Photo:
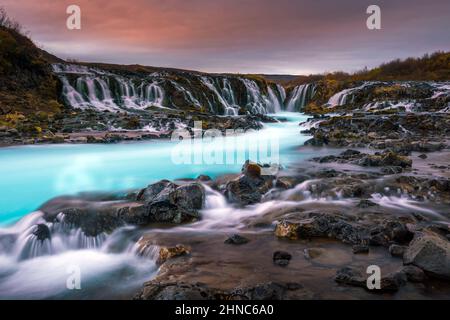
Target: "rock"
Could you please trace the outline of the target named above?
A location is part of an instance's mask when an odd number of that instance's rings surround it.
[[[328,238],[332,238],[340,240],[345,243],[356,244],[360,244],[363,240],[363,229],[352,225],[341,218],[333,215],[313,213],[311,213],[311,218],[303,219],[297,222],[292,222],[284,220],[278,223],[275,230],[275,236],[282,238],[287,238],[292,240],[299,239],[308,239],[316,237]]]
[[[408,281],[413,282],[421,282],[425,281],[426,277],[426,276],[423,270],[415,266],[411,265],[407,266],[404,266],[402,270],[401,271],[406,274]]]
[[[422,159],[426,159],[429,157],[425,154],[420,154],[418,157]]]
[[[306,248],[308,249],[304,249],[304,254],[305,258],[309,260],[314,259],[320,256],[324,253],[324,250],[320,248]]]
[[[34,231],[32,232],[34,236],[36,236],[38,240],[43,241],[51,238],[51,233],[49,227],[45,224],[37,224],[35,227]]]
[[[224,243],[227,244],[240,245],[245,244],[249,242],[249,239],[246,238],[237,234],[235,234],[225,240]]]
[[[199,175],[196,180],[204,182],[210,181],[212,180],[211,177],[210,177],[206,175]]]
[[[361,152],[356,150],[348,149],[347,150],[341,153],[340,156],[345,157],[350,157],[361,154]]]
[[[227,183],[225,194],[228,199],[232,202],[236,202],[243,206],[258,203],[264,194],[268,192],[272,186],[275,177],[271,176],[261,176],[260,173],[261,167],[258,165],[246,162],[242,170],[244,174],[237,178]],[[259,167],[259,169],[255,168]]]
[[[262,172],[261,166],[255,163],[253,163],[247,160],[244,165],[242,169],[242,173],[245,175],[252,177],[260,177],[261,175],[261,170]]]
[[[366,288],[367,287],[366,283],[366,279],[362,276],[362,273],[358,270],[354,268],[350,267],[345,267],[338,270],[334,279],[337,283]]]
[[[284,251],[275,251],[273,255],[273,262],[278,265],[281,266],[287,266],[289,263],[292,257],[293,256],[289,253]]]
[[[174,247],[162,247],[159,249],[159,253],[157,261],[157,264],[162,264],[168,260],[173,258],[190,254],[190,248],[187,247],[183,245],[177,245]]]
[[[352,248],[352,250],[354,254],[369,253],[369,246],[365,245],[354,245]]]
[[[367,199],[364,199],[360,200],[360,201],[357,206],[359,208],[367,208],[375,206],[377,206],[377,204]]]
[[[406,246],[396,245],[397,244],[393,244],[389,247],[389,251],[392,256],[397,257],[403,257],[404,254],[407,248]]]
[[[428,233],[416,233],[416,234],[413,240],[409,245],[404,255],[403,260],[405,265],[413,265],[418,267],[423,270],[428,274],[435,277],[450,279],[450,243],[448,240],[441,237],[436,234]]]
[[[367,155],[361,159],[356,162],[358,165],[365,166],[382,167],[391,166],[405,168],[410,168],[412,165],[412,160],[405,156],[401,156],[393,152],[389,151],[379,155]]]
[[[210,287],[205,284],[201,283],[171,282],[162,283],[154,280],[144,284],[144,288],[140,293],[136,295],[135,299],[140,300],[278,300],[285,299],[287,293],[291,291],[301,290],[302,286],[298,284],[284,284],[273,282],[261,283],[246,287],[237,287],[230,290],[222,290]]]
[[[380,282],[380,288],[368,289],[367,282],[369,275],[365,276],[358,270],[352,267],[345,267],[338,270],[335,277],[335,281],[342,284],[364,288],[372,292],[377,292],[381,293],[386,292],[393,292],[397,291],[400,287],[406,284],[406,275],[402,272],[397,272],[390,274],[381,277]]]
[[[409,243],[413,237],[413,234],[404,223],[394,220],[383,220],[379,226],[374,227],[370,230],[369,243],[370,245],[379,246],[383,246],[388,247],[393,242],[403,244]]]
[[[200,218],[200,211],[204,206],[206,196],[204,187],[198,183],[190,183],[185,185],[179,186],[169,181],[163,180],[144,189],[138,197],[139,200],[145,202],[148,210],[148,220],[152,222],[163,222],[180,223],[195,220]]]
[[[130,195],[125,194],[120,197],[103,197],[94,193],[87,193],[78,197],[60,197],[52,200],[43,205],[40,209],[44,214],[44,219],[49,222],[54,222],[61,212],[66,225],[76,228],[81,228],[86,236],[96,236],[102,233],[109,233],[121,226],[128,224],[141,226],[156,222],[161,223],[181,223],[200,219],[200,210],[204,207],[205,197],[205,189],[200,183],[194,183],[178,186],[169,181],[161,181],[147,187],[138,193],[135,200],[130,200]]]
[[[275,234],[278,237],[283,238],[287,238],[293,240],[298,239],[298,229],[300,225],[299,223],[295,223],[284,220],[282,221],[276,225]]]

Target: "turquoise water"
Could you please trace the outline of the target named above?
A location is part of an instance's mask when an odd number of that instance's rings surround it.
[[[292,161],[311,155],[298,151],[296,147],[302,145],[309,137],[298,133],[301,129],[297,123],[307,120],[305,115],[291,113],[282,113],[274,116],[286,118],[288,122],[268,124],[262,130],[235,137],[229,137],[190,142],[155,141],[97,145],[49,145],[10,147],[0,149],[0,224],[8,224],[35,210],[51,198],[62,195],[75,194],[82,191],[117,191],[143,187],[161,179],[171,179],[194,178],[201,174],[205,174],[214,177],[222,174],[238,172],[246,159],[268,163],[280,163],[286,166]],[[184,163],[180,163],[180,158],[184,159]],[[188,164],[188,157],[193,163]]]

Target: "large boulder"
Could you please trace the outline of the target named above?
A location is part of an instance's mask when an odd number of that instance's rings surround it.
[[[225,195],[230,201],[244,206],[257,203],[261,201],[263,195],[267,193],[272,187],[275,177],[270,175],[261,175],[262,169],[258,164],[252,163],[247,161],[244,165],[242,171],[243,174],[237,178],[228,182],[226,186]]]
[[[345,243],[356,245],[364,243],[365,239],[365,229],[354,225],[344,220],[344,218],[339,216],[319,213],[311,213],[309,218],[302,219],[296,222],[283,220],[278,223],[275,229],[275,236],[282,238],[287,238],[292,240],[299,239],[307,239],[319,237],[324,238],[331,238],[340,240]]]
[[[430,275],[436,277],[450,279],[450,242],[437,234],[429,233],[417,233],[407,249],[403,257],[404,263],[406,265],[414,265],[420,268]]]
[[[200,218],[200,210],[205,206],[205,188],[200,183],[191,183],[179,186],[169,181],[163,180],[147,187],[139,192],[135,199],[129,199],[128,195],[122,198],[107,198],[87,194],[76,197],[62,197],[53,199],[42,206],[40,210],[44,213],[45,220],[51,222],[59,221],[70,227],[80,228],[88,236],[96,236],[104,232],[108,233],[125,224],[138,225],[145,225],[156,222],[161,223],[179,223],[192,221]]]

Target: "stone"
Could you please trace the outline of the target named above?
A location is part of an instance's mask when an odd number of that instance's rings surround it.
[[[225,240],[224,243],[227,244],[240,245],[245,244],[249,242],[249,239],[246,238],[237,234],[234,234]]]
[[[292,257],[293,256],[289,253],[284,251],[275,251],[273,255],[273,262],[278,265],[281,266],[287,266],[289,263]]]
[[[360,254],[365,253],[363,254],[369,253],[369,246],[365,245],[354,245],[352,248],[353,253],[356,254]]]
[[[426,159],[429,157],[425,154],[420,154],[418,157],[422,159]]]
[[[395,257],[400,257],[402,258],[407,248],[406,246],[396,245],[397,244],[392,244],[388,249],[391,255]]]
[[[426,279],[426,275],[423,270],[415,266],[411,265],[407,266],[404,266],[402,270],[402,272],[406,274],[408,281],[413,282],[424,282]]]
[[[160,247],[159,252],[157,260],[157,264],[162,264],[168,260],[173,258],[191,254],[190,253],[190,248],[180,244],[173,247]]]
[[[409,245],[403,257],[404,265],[414,265],[425,271],[429,275],[440,278],[450,279],[450,243],[448,240],[441,237],[436,234],[430,233],[419,233],[419,231]]]
[[[45,224],[37,224],[35,227],[35,228],[32,233],[39,241],[43,241],[51,238],[51,233],[49,227]]]

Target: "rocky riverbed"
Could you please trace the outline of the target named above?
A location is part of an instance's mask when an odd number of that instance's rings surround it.
[[[127,231],[127,239],[133,243],[132,254],[157,267],[157,273],[134,294],[124,298],[148,299],[448,299],[450,290],[450,151],[448,147],[448,119],[445,115],[427,116],[434,121],[422,123],[418,115],[362,116],[358,115],[325,117],[311,120],[313,137],[297,151],[328,149],[328,155],[308,159],[281,169],[276,176],[264,175],[263,165],[246,161],[240,174],[221,176],[215,179],[203,175],[195,179],[156,182],[145,188],[118,193],[89,193],[53,199],[40,207],[41,221],[31,228],[34,242],[42,245],[49,242],[60,230],[79,230],[89,239],[101,242],[111,234],[131,226],[133,231]],[[368,290],[366,283],[368,266],[378,266],[381,271],[380,290]],[[3,235],[1,243],[6,251],[12,236]]]

